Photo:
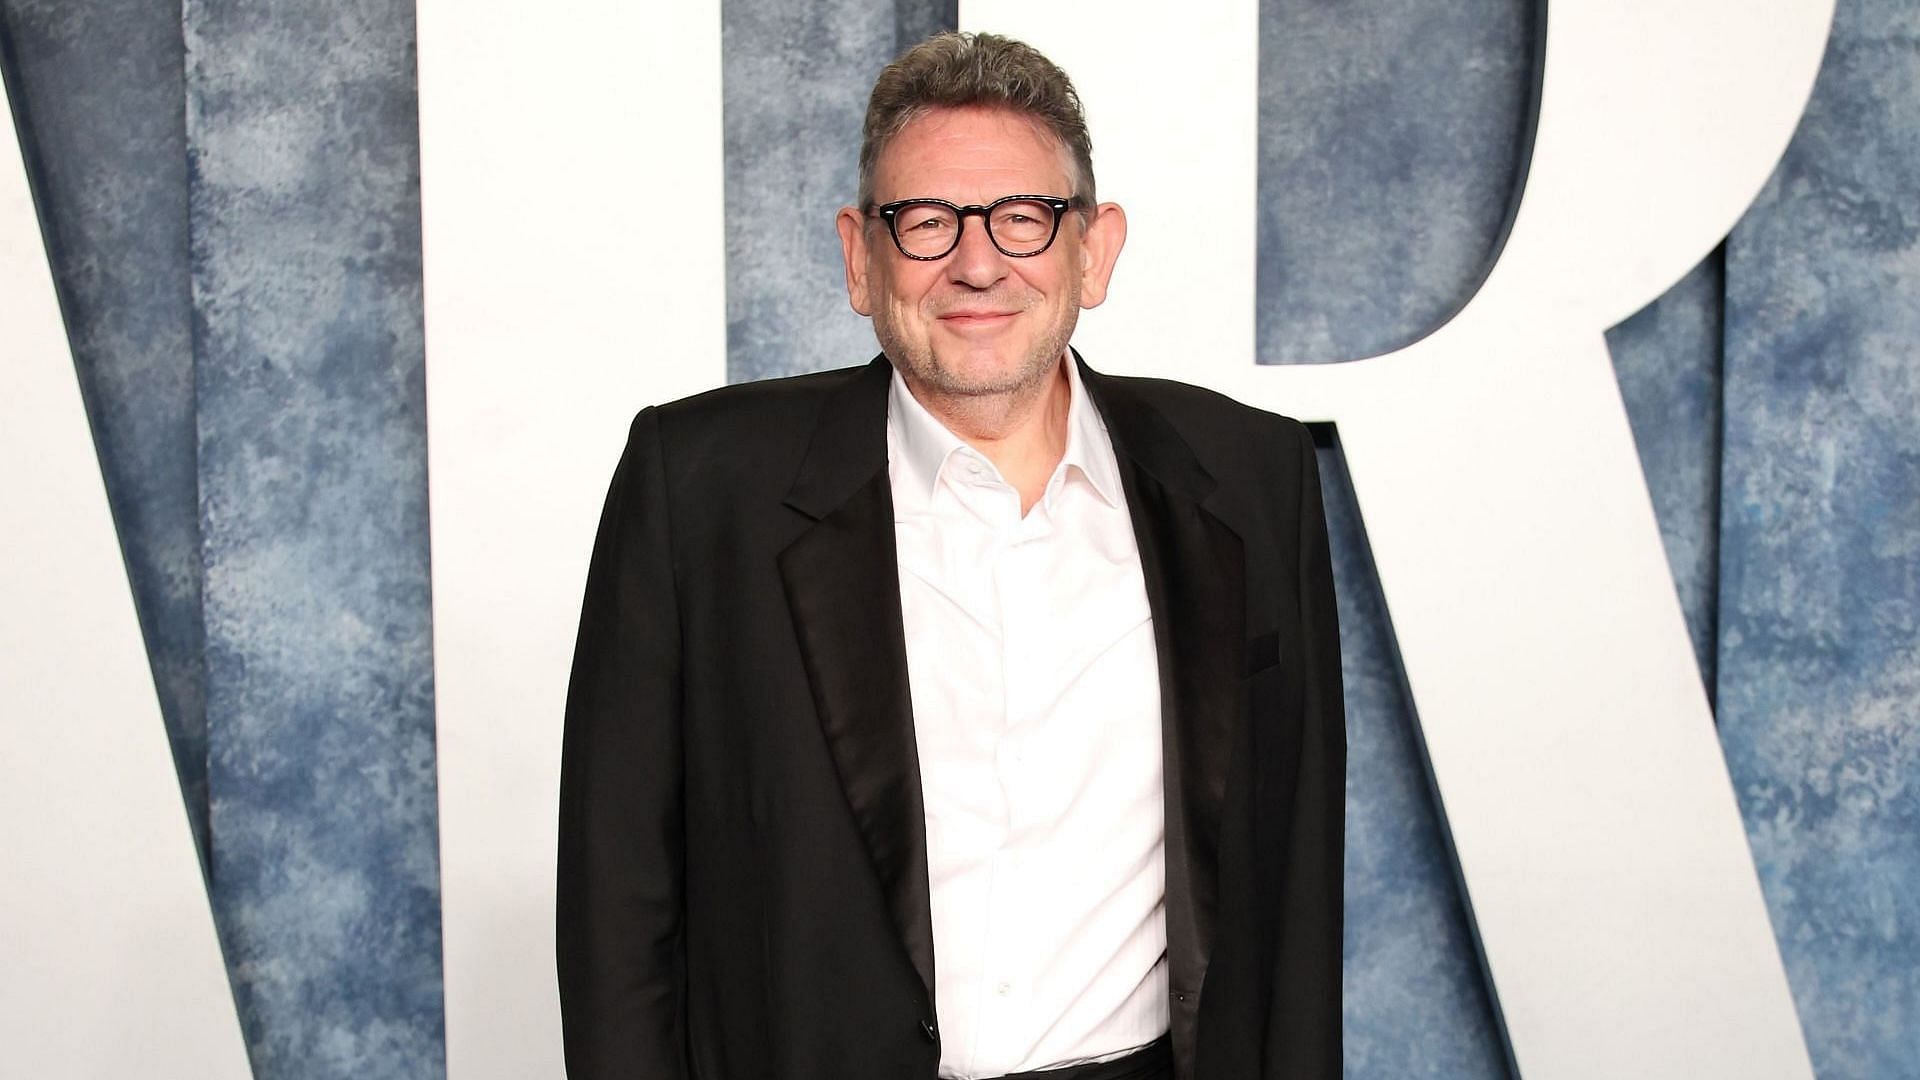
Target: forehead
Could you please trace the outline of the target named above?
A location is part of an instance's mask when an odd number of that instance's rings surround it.
[[[1070,160],[1066,147],[1036,118],[1010,110],[989,108],[942,108],[929,111],[911,121],[887,144],[875,164],[874,191],[876,202],[925,196],[963,203],[985,203],[1008,193],[1069,195]]]

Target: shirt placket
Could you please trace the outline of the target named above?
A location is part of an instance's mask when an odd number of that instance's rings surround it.
[[[1003,721],[995,751],[995,770],[1006,805],[1006,835],[992,862],[989,909],[988,951],[981,968],[981,1020],[994,1069],[1012,1071],[1029,1046],[1034,994],[1034,956],[1043,944],[1036,940],[1035,906],[1046,899],[1033,893],[1029,846],[1037,785],[1046,779],[1033,773],[1028,758],[1040,706],[1051,697],[1042,682],[1052,645],[1043,639],[1050,625],[1042,549],[1052,529],[1045,505],[1036,506],[1023,520],[1017,511],[1017,494],[1005,489],[1010,502],[1001,522],[994,564],[1001,620]]]

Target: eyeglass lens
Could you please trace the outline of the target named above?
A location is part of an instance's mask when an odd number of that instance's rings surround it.
[[[1046,248],[1054,234],[1055,214],[1052,205],[1035,200],[1014,200],[993,206],[987,218],[990,238],[1002,250],[1010,254],[1032,254]],[[961,226],[960,218],[953,208],[937,203],[912,203],[899,209],[895,216],[895,235],[903,251],[914,257],[938,258],[956,247]]]

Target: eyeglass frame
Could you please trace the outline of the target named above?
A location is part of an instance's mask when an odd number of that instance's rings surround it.
[[[1012,194],[996,199],[988,204],[959,205],[942,199],[925,197],[897,200],[871,207],[867,212],[868,218],[876,217],[885,221],[894,244],[903,257],[917,261],[940,261],[957,250],[968,216],[981,216],[984,231],[993,247],[1003,255],[1013,258],[1027,258],[1045,253],[1054,243],[1066,214],[1070,209],[1084,209],[1087,203],[1079,196],[1062,197],[1036,194]],[[993,234],[991,223],[991,210],[1003,204],[1018,201],[1031,201],[1043,203],[1053,210],[1053,227],[1045,243],[1033,251],[1025,252],[1007,251]],[[951,246],[937,255],[916,255],[907,251],[898,234],[897,214],[903,208],[917,204],[930,204],[944,207],[956,214],[956,226]]]

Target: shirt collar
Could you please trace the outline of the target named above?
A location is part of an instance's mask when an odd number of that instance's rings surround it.
[[[1077,468],[1101,498],[1111,507],[1123,508],[1123,500],[1118,464],[1105,422],[1083,384],[1078,363],[1070,356],[1065,360],[1071,392],[1068,422],[1068,442],[1063,457],[1063,465]]]
[[[976,453],[915,398],[896,368],[891,375],[887,423],[889,454],[897,500],[903,495],[930,502],[946,463],[956,452]],[[1076,469],[1104,502],[1117,509],[1123,505],[1117,460],[1104,421],[1085,390],[1077,364],[1067,357],[1069,400],[1066,447],[1049,486],[1049,494]]]

